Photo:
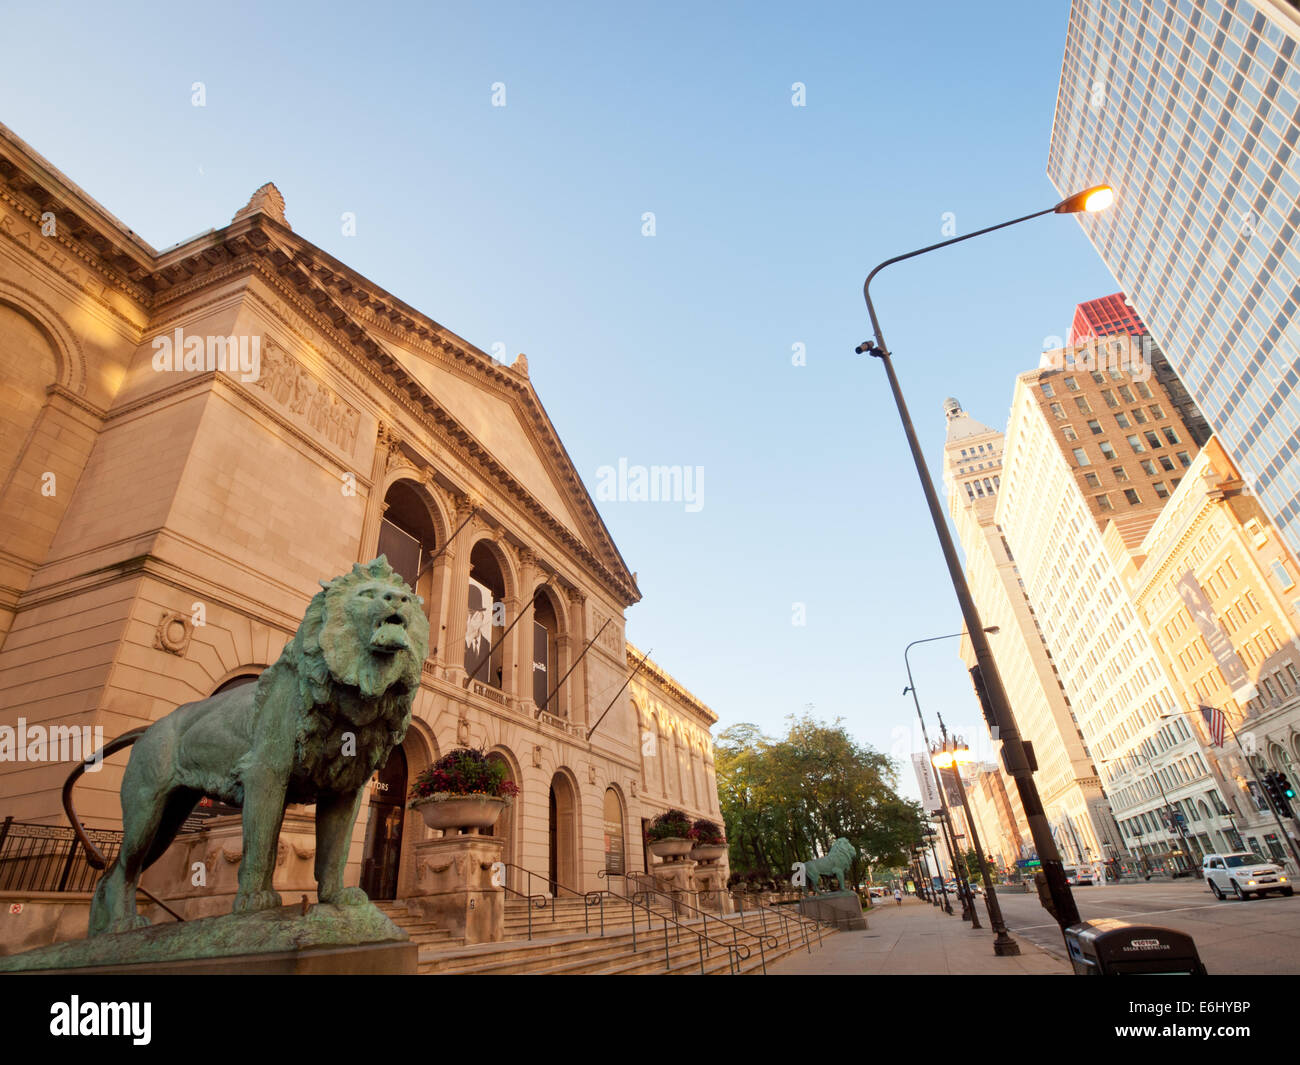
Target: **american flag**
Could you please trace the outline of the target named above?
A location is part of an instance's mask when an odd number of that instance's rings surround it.
[[[1201,705],[1199,709],[1205,721],[1212,740],[1215,746],[1222,747],[1224,743],[1225,717],[1221,709]]]

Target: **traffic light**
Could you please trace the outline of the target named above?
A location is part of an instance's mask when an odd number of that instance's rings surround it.
[[[1293,816],[1288,800],[1295,798],[1295,793],[1285,775],[1271,770],[1264,774],[1262,781],[1265,790],[1270,801],[1279,814],[1286,816]]]
[[[1294,816],[1289,802],[1295,799],[1295,791],[1285,774],[1276,771],[1273,775],[1278,794],[1279,810],[1284,816]]]

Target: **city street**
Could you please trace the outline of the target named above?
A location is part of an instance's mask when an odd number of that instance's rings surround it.
[[[1083,920],[1107,917],[1174,928],[1192,936],[1210,975],[1245,974],[1300,974],[1300,899],[1272,895],[1262,899],[1216,901],[1203,881],[1178,880],[1133,884],[1077,887],[1072,890]],[[1039,903],[1036,894],[998,892],[1007,926],[1014,934],[1060,957],[1067,956],[1059,929]],[[980,898],[981,922],[987,924],[984,904]]]

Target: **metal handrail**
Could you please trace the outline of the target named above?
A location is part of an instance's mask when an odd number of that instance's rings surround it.
[[[811,943],[808,931],[810,926],[816,930],[818,945],[822,946],[822,924],[815,919],[798,913],[785,913],[773,907],[760,903],[755,907],[759,912],[765,930],[766,915],[769,913],[783,922],[782,926],[787,938],[787,946],[791,946],[790,923],[795,924],[803,934],[802,938],[808,952],[811,953]],[[741,914],[744,915],[744,893],[732,893],[733,900],[738,901]]]
[[[629,879],[636,877],[649,881],[649,885],[640,887],[640,893],[650,895],[659,894],[669,896],[676,914],[677,908],[684,908],[702,917],[706,933],[709,919],[732,929],[734,943],[739,933],[754,938],[759,944],[762,971],[766,975],[765,949],[768,945],[773,949],[779,948],[779,937],[767,934],[765,926],[761,933],[727,920],[718,914],[711,914],[705,910],[680,900],[676,896],[687,893],[677,889],[665,890],[655,883],[651,873],[635,873],[629,874],[619,874]]]
[[[711,954],[705,946],[707,942],[727,951],[730,974],[735,975],[738,962],[747,961],[752,955],[746,944],[727,943],[653,908],[646,902],[638,900],[635,894],[630,898],[611,890],[598,890],[581,893],[549,877],[544,878],[512,863],[505,863],[507,867],[519,869],[531,878],[536,877],[585,900],[584,913],[589,923],[589,910],[598,905],[600,909],[601,925],[600,935],[604,936],[604,906],[606,898],[629,903],[633,953],[639,953],[637,921],[637,908],[644,910],[647,920],[647,931],[654,931],[654,917],[663,923],[665,959],[665,969],[672,972],[669,936],[669,923],[676,929],[676,942],[680,943],[682,930],[697,937],[700,959],[700,972],[704,974],[705,958]]]
[[[532,939],[532,910],[534,906],[539,909],[551,908],[552,924],[556,918],[556,908],[554,904],[559,898],[561,892],[566,892],[572,897],[584,899],[584,934],[590,934],[590,910],[596,905],[600,904],[600,935],[604,936],[604,916],[603,901],[591,897],[602,892],[579,892],[549,877],[544,877],[512,862],[502,862],[506,868],[517,870],[528,878],[525,892],[521,892],[503,885],[506,891],[518,897],[529,901],[528,914],[528,940]],[[553,894],[534,894],[531,890],[531,883],[534,878],[542,881],[555,890]]]

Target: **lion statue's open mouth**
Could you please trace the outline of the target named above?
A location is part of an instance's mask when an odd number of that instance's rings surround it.
[[[381,652],[393,652],[410,649],[410,644],[407,636],[405,619],[400,615],[394,614],[376,622],[375,629],[368,644],[372,649]]]

